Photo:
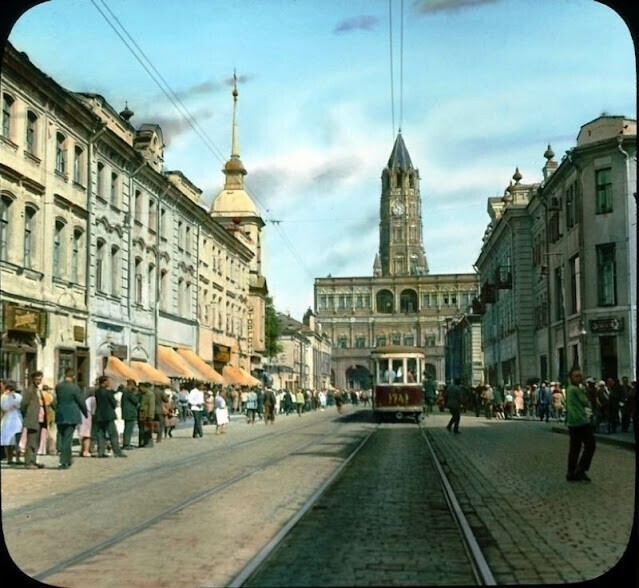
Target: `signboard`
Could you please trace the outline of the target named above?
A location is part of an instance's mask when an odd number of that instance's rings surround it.
[[[226,364],[230,362],[230,355],[231,351],[230,347],[223,345],[217,344],[213,344],[213,358],[214,362],[218,362]]]
[[[73,329],[73,335],[74,341],[79,342],[84,342],[85,336],[85,330],[83,326],[74,326]]]
[[[607,318],[605,319],[598,319],[590,321],[590,329],[593,333],[612,332],[619,332],[623,331],[623,318]]]
[[[128,355],[128,347],[125,345],[115,344],[111,344],[111,355],[123,360],[127,359]]]
[[[3,308],[4,320],[4,329],[38,334],[42,338],[47,337],[47,313],[41,310],[28,308],[15,305],[5,304]]]

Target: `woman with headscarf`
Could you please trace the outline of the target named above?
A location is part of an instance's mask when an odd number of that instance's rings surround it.
[[[0,423],[0,443],[4,449],[8,465],[16,464],[20,463],[18,445],[18,440],[23,428],[22,416],[20,411],[20,407],[22,400],[22,395],[16,391],[15,386],[11,383],[0,380],[1,395],[0,401],[2,412],[2,419]]]

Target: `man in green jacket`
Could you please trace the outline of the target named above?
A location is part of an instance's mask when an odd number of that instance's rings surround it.
[[[590,466],[596,447],[594,431],[590,421],[592,414],[592,407],[587,395],[581,384],[582,374],[578,368],[573,368],[569,374],[570,383],[566,391],[566,423],[568,427],[570,436],[568,460],[568,469],[566,477],[567,481],[591,481],[586,472]]]
[[[454,384],[447,389],[445,394],[446,404],[451,413],[451,418],[446,428],[447,428],[450,433],[451,429],[456,435],[460,433],[459,428],[461,404],[462,404],[462,391],[460,387],[461,379],[458,377],[454,377]]]

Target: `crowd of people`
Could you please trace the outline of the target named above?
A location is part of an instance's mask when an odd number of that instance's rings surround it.
[[[566,389],[556,382],[541,381],[536,384],[495,387],[482,384],[471,388],[460,385],[461,393],[460,412],[474,412],[477,417],[481,415],[488,419],[510,419],[521,418],[536,419],[547,422],[551,420],[564,422],[566,418]],[[591,421],[596,432],[609,433],[628,432],[636,406],[636,382],[629,382],[629,378],[624,376],[619,381],[611,377],[604,381],[587,377],[584,387],[591,401],[593,413]],[[442,413],[446,409],[447,389],[436,391],[432,380],[426,380],[424,384],[425,398],[425,413],[432,412],[435,404]]]
[[[127,380],[126,384],[114,387],[108,375],[100,376],[92,387],[83,392],[76,383],[73,370],[66,370],[64,380],[51,389],[44,383],[41,371],[32,372],[29,384],[24,391],[17,390],[15,382],[0,380],[2,416],[0,427],[2,455],[9,465],[22,465],[28,469],[39,469],[45,466],[37,458],[41,455],[58,455],[60,469],[68,469],[73,464],[72,453],[74,432],[79,442],[79,457],[126,458],[128,451],[139,448],[151,448],[156,444],[173,437],[173,432],[180,423],[189,426],[192,420],[192,438],[203,438],[205,425],[215,425],[215,434],[226,434],[231,415],[243,415],[247,423],[253,425],[259,421],[273,425],[276,415],[285,416],[336,407],[339,413],[347,403],[368,405],[371,397],[365,392],[322,390],[275,390],[259,387],[209,385],[204,382],[186,382],[175,388]],[[132,439],[136,428],[138,432],[137,440]]]

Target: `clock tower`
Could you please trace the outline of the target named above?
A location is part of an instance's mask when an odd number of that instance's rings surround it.
[[[400,130],[396,139],[388,162],[382,173],[382,190],[380,208],[380,239],[379,256],[376,260],[376,274],[381,269],[381,276],[404,276],[429,274],[428,266],[422,240],[421,198],[419,187],[419,170],[413,167]]]

